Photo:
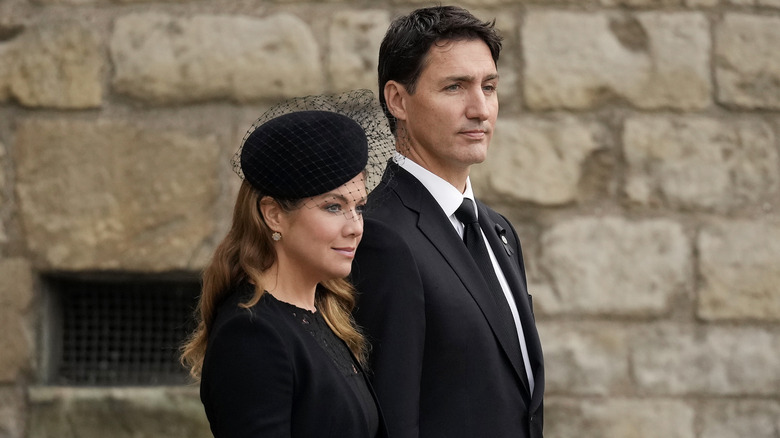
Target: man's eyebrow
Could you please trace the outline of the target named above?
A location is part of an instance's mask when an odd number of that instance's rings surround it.
[[[441,82],[476,82],[478,77],[471,75],[463,75],[461,76],[449,76],[444,78]],[[481,80],[486,81],[495,80],[499,78],[499,74],[497,72],[492,74],[488,75]]]

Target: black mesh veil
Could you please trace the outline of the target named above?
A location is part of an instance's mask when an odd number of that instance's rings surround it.
[[[242,152],[248,141],[254,141],[253,133],[260,127],[270,123],[286,114],[313,111],[326,111],[346,116],[361,127],[366,137],[368,155],[363,174],[365,179],[366,190],[370,192],[380,181],[388,160],[393,155],[395,143],[387,120],[374,94],[369,90],[354,90],[342,94],[309,96],[290,99],[271,108],[259,117],[251,126],[244,137],[241,146],[231,160],[234,171],[243,179],[246,165],[242,168]],[[319,179],[338,178],[344,171],[342,163],[347,162],[354,163],[354,157],[343,157],[339,155],[352,153],[341,148],[333,148],[332,143],[353,141],[354,132],[350,131],[350,126],[334,124],[341,123],[338,119],[330,118],[323,122],[320,118],[315,118],[313,123],[299,124],[292,132],[298,139],[287,138],[283,141],[304,143],[310,147],[302,153],[297,148],[287,153],[284,147],[276,149],[277,154],[268,154],[257,159],[273,163],[273,166],[263,166],[266,172],[270,169],[278,169],[278,175],[268,175],[269,179],[289,178],[289,174],[282,174],[286,169],[295,168],[307,175],[313,175]],[[296,182],[311,187],[321,187],[319,181],[310,180]],[[332,141],[331,135],[339,135],[338,141]],[[287,137],[291,136],[289,128],[285,133]],[[296,193],[303,193],[304,188],[299,188]],[[318,193],[305,193],[307,197]],[[267,147],[261,153],[266,154]],[[268,193],[273,196],[280,194]]]

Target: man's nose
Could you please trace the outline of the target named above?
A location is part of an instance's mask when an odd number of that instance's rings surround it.
[[[470,119],[476,119],[481,121],[488,120],[490,112],[488,98],[479,86],[474,91],[470,92],[468,97],[466,117]]]

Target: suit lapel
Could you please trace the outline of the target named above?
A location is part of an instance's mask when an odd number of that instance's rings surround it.
[[[544,387],[544,375],[541,346],[535,324],[528,293],[519,268],[517,257],[522,257],[511,246],[506,236],[507,230],[492,220],[487,209],[481,202],[477,202],[480,226],[483,230],[514,296],[520,319],[522,325],[530,362],[535,381],[534,395],[542,394]],[[532,409],[536,408],[535,404],[541,403],[541,395],[532,399]]]
[[[416,178],[392,162],[390,168],[394,175],[393,188],[405,206],[418,214],[418,227],[430,242],[439,252],[460,279],[482,312],[513,368],[522,386],[530,398],[529,388],[525,385],[525,381],[521,376],[521,365],[516,357],[508,353],[511,343],[515,341],[507,336],[503,331],[498,329],[495,325],[499,319],[498,309],[491,293],[475,262],[469,253],[463,242],[434,198]]]

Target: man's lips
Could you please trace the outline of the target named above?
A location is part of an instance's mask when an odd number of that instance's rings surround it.
[[[465,136],[473,138],[480,139],[486,136],[487,135],[487,131],[482,129],[471,129],[467,130],[463,130],[459,133]]]

